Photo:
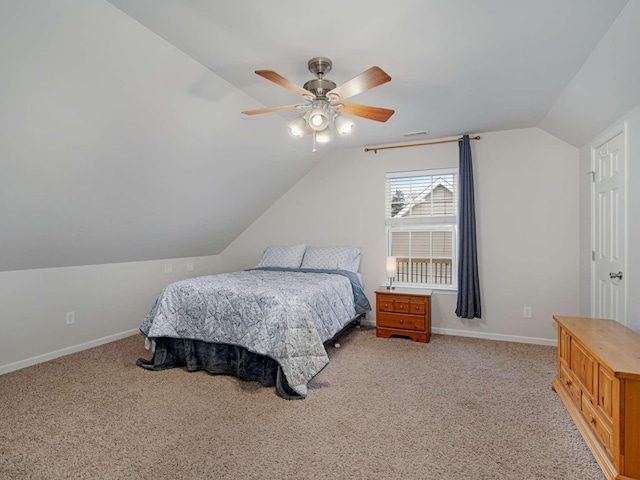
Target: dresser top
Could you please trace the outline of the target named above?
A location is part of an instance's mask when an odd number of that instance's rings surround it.
[[[574,337],[578,339],[599,362],[605,364],[614,371],[616,377],[621,378],[640,379],[640,334],[613,320],[598,319],[582,317],[554,316],[554,320]]]

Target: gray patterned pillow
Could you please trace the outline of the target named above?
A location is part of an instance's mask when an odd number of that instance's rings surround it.
[[[301,268],[324,269],[338,269],[350,271],[357,273],[359,268],[360,260],[361,256],[360,249],[356,247],[307,247],[302,264]]]
[[[289,246],[270,246],[266,248],[260,261],[257,267],[268,267],[291,268],[300,268],[306,248],[306,244],[299,244],[301,245]]]

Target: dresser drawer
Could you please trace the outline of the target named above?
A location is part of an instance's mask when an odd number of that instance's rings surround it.
[[[377,322],[380,327],[396,328],[412,330],[425,330],[425,317],[418,315],[401,314],[391,313],[381,313],[383,312],[377,314]]]
[[[598,372],[598,388],[597,403],[600,407],[607,418],[612,421],[613,417],[612,396],[614,379],[613,374],[606,369],[603,365],[599,365]]]
[[[584,395],[582,398],[582,412],[587,421],[605,448],[610,457],[612,454],[612,428],[597,414],[596,410],[588,399]]]
[[[568,367],[570,363],[570,337],[568,333],[564,329],[560,329],[558,346],[559,350],[559,356],[561,361]]]
[[[581,397],[582,397],[580,388],[576,384],[573,376],[561,363],[559,370],[559,376],[562,382],[568,390],[570,394],[571,398],[579,409],[581,405]]]
[[[593,377],[595,363],[593,359],[578,342],[572,341],[570,343],[570,368],[572,372],[580,382],[584,388],[583,393],[587,395],[592,399],[594,391],[593,384],[594,386]]]

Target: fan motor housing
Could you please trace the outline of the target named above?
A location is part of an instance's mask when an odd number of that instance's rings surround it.
[[[336,83],[330,80],[319,78],[318,79],[314,79],[307,82],[303,85],[304,89],[312,93],[317,97],[325,97],[328,92],[332,90],[336,87]]]

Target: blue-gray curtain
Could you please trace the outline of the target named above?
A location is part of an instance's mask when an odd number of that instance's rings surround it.
[[[462,140],[459,144],[459,179],[460,191],[459,198],[460,202],[459,211],[459,242],[458,291],[456,315],[463,318],[481,318],[481,302],[478,269],[476,239],[476,230],[473,177],[472,159],[469,135],[464,135]]]

